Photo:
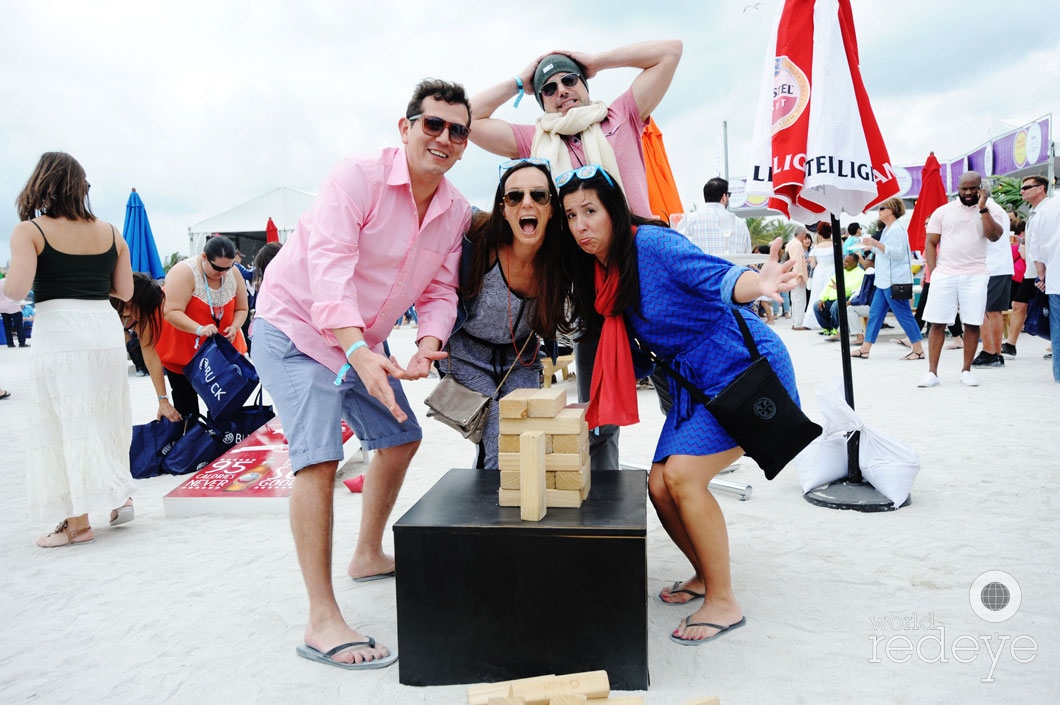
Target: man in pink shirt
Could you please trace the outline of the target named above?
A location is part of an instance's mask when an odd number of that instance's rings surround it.
[[[633,213],[654,218],[650,209],[641,136],[648,119],[668,90],[684,49],[680,40],[661,40],[634,44],[595,54],[572,52],[539,56],[514,76],[472,97],[472,141],[481,148],[506,158],[547,157],[554,177],[588,163],[598,163],[619,180]],[[625,67],[642,69],[628,89],[609,105],[590,100],[587,81],[602,70]],[[575,343],[576,367],[580,401],[588,402],[599,329],[584,329]],[[591,435],[592,470],[619,469],[618,426],[602,426]],[[534,125],[512,124],[491,116],[508,99],[531,91],[544,111]]]
[[[931,272],[931,294],[924,308],[924,319],[931,324],[929,336],[929,371],[919,383],[920,388],[940,385],[937,370],[947,325],[953,324],[959,310],[964,327],[962,385],[978,386],[971,367],[979,339],[980,326],[984,320],[989,276],[987,266],[987,241],[995,242],[1004,234],[1007,215],[989,196],[988,190],[982,187],[982,180],[978,172],[968,171],[959,180],[958,199],[936,209],[928,221],[925,248],[926,265]]]
[[[338,163],[322,187],[316,201],[301,217],[293,234],[269,265],[259,292],[254,327],[254,362],[282,421],[296,478],[290,501],[291,526],[309,600],[309,622],[297,654],[312,660],[345,668],[379,668],[392,664],[398,655],[348,626],[337,605],[331,581],[333,494],[337,466],[343,456],[340,419],[345,419],[366,449],[375,450],[365,479],[360,532],[347,573],[357,582],[394,576],[394,559],[382,551],[383,531],[422,433],[398,380],[426,378],[433,361],[445,358],[441,349],[455,321],[461,240],[470,222],[470,204],[443,176],[462,157],[468,137],[471,107],[461,86],[429,78],[419,84],[398,127],[404,147]],[[383,344],[395,321],[414,303],[419,314],[418,349],[404,369],[385,355]]]

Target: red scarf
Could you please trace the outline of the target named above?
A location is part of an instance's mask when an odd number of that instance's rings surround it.
[[[619,280],[617,269],[606,270],[597,260],[595,267],[595,282],[596,296],[594,308],[604,319],[595,359],[590,398],[586,416],[589,427],[594,428],[603,425],[630,425],[639,422],[637,401],[636,378],[623,315],[613,315],[618,292]]]

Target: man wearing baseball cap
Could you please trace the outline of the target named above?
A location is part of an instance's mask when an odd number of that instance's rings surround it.
[[[619,179],[633,212],[648,217],[653,216],[649,205],[641,136],[648,119],[667,91],[682,54],[683,46],[680,40],[661,40],[635,44],[596,54],[576,52],[553,53],[537,58],[512,77],[472,97],[472,142],[492,153],[511,158],[534,156],[549,158],[554,176],[587,163],[600,164]],[[641,68],[629,88],[609,105],[590,99],[587,81],[603,70],[624,67]],[[531,91],[544,111],[534,124],[513,124],[490,117],[500,106],[513,97]]]
[[[596,54],[573,52],[553,53],[538,57],[515,75],[472,97],[471,141],[487,151],[510,158],[543,157],[549,159],[554,177],[585,164],[599,164],[619,180],[632,212],[651,218],[641,136],[650,115],[667,92],[684,47],[680,40],[661,40],[635,44]],[[590,100],[587,79],[606,69],[625,67],[642,69],[629,88],[610,104]],[[585,329],[575,341],[575,360],[580,402],[588,401],[599,330]],[[608,425],[595,430],[591,436],[591,466],[593,470],[619,469],[618,426]],[[524,93],[532,91],[543,112],[534,125],[514,124],[490,117],[501,105],[516,95],[516,108]]]

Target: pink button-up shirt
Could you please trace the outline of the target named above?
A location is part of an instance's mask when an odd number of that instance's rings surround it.
[[[373,156],[342,160],[333,170],[314,204],[302,215],[293,233],[267,268],[256,304],[256,314],[285,333],[299,350],[336,372],[346,360],[331,329],[347,327],[363,327],[365,340],[377,353],[397,321],[413,303],[417,307],[420,338],[432,336],[446,342],[455,319],[462,236],[470,222],[470,206],[466,199],[443,178],[420,225],[404,148],[389,148]]]

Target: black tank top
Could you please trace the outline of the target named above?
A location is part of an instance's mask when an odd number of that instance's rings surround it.
[[[55,249],[50,245],[44,232],[36,222],[31,220],[32,224],[40,231],[46,243],[37,258],[37,265],[33,289],[36,303],[54,299],[83,299],[96,300],[108,298],[112,287],[112,277],[118,258],[115,233],[112,225],[112,247],[103,253],[82,255],[62,252]]]

